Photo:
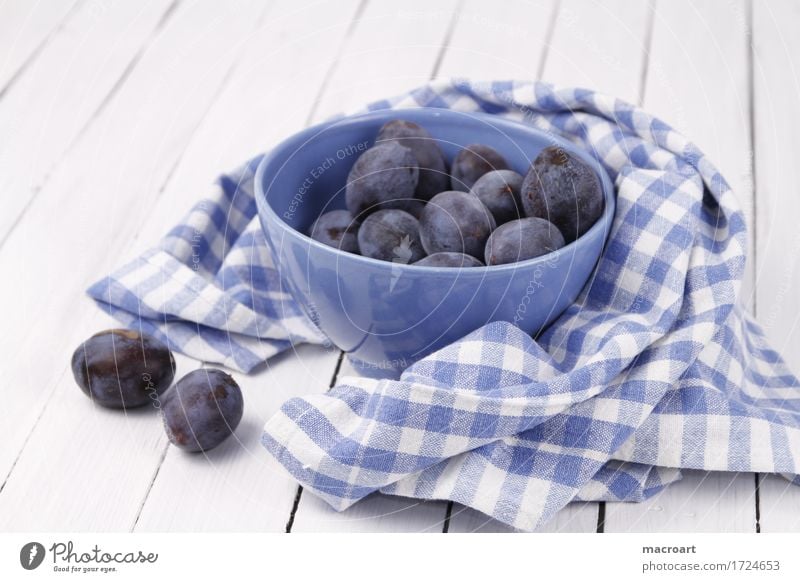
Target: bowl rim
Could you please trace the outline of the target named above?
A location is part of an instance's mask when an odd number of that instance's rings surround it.
[[[264,213],[283,230],[281,235],[298,236],[307,244],[338,259],[343,258],[375,267],[383,266],[389,269],[410,269],[414,272],[422,273],[476,277],[485,277],[491,273],[501,273],[561,260],[564,255],[577,253],[581,244],[588,244],[587,240],[601,235],[604,247],[609,236],[616,208],[616,192],[610,177],[599,161],[583,148],[554,133],[547,132],[526,123],[482,112],[467,112],[435,107],[410,107],[398,109],[383,109],[334,118],[301,130],[282,140],[262,156],[254,175],[254,191],[259,218]],[[452,267],[441,267],[390,262],[344,251],[317,241],[286,223],[272,208],[267,201],[263,178],[267,167],[281,152],[291,146],[296,152],[313,138],[327,131],[336,129],[342,126],[355,125],[374,119],[402,119],[404,113],[415,112],[436,117],[465,116],[485,121],[494,126],[507,126],[544,137],[552,143],[577,156],[591,167],[599,177],[604,197],[604,209],[602,214],[584,234],[561,248],[542,255],[521,261],[506,264],[456,268]],[[422,121],[413,120],[422,125]]]

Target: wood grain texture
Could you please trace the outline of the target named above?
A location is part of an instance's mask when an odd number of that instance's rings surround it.
[[[90,403],[77,392],[67,366],[72,351],[81,340],[108,323],[81,294],[88,284],[117,265],[121,252],[148,217],[160,190],[240,54],[243,38],[256,27],[264,6],[259,2],[239,2],[220,12],[215,2],[205,1],[180,6],[175,20],[158,35],[129,78],[52,177],[0,251],[0,267],[19,274],[19,287],[3,290],[5,300],[19,307],[7,319],[16,334],[0,341],[12,358],[6,372],[22,379],[12,405],[4,407],[2,423],[7,435],[0,457],[0,474],[9,475],[0,497],[0,526],[7,529],[72,530],[129,529],[161,458],[163,435],[157,416],[138,411],[124,416],[129,422],[121,429],[117,413],[86,408]],[[35,511],[41,495],[48,495],[49,511]]]
[[[547,523],[536,531],[540,533],[591,533],[596,531],[598,519],[598,503],[573,503],[568,505],[560,511]],[[457,504],[453,507],[449,525],[449,532],[454,533],[514,533],[514,529],[483,514],[473,509]]]
[[[755,491],[753,474],[721,473],[710,473],[702,471],[685,471],[682,481],[674,483],[652,498],[642,503],[607,503],[604,532],[755,532]]]
[[[560,85],[587,87],[619,97],[636,104],[640,97],[642,77],[647,66],[647,51],[651,16],[648,3],[637,0],[615,0],[604,2],[593,0],[563,0],[559,5],[556,25],[549,44],[542,79]]]
[[[434,72],[437,61],[449,38],[449,29],[455,15],[458,0],[445,0],[434,3],[427,0],[410,0],[402,2],[369,2],[363,11],[326,85],[314,114],[315,123],[337,113],[351,111],[375,100],[399,94],[427,82]]]
[[[311,532],[364,533],[438,533],[442,531],[445,519],[447,503],[440,501],[421,501],[375,493],[365,498],[343,512],[336,512],[322,500],[304,491],[291,531],[295,533]]]
[[[733,0],[679,0],[641,2],[637,0],[511,0],[502,8],[477,0],[382,2],[375,0],[234,1],[223,10],[213,1],[65,2],[7,0],[0,4],[0,192],[0,270],[14,280],[0,291],[6,309],[0,343],[4,376],[15,380],[0,412],[0,531],[283,531],[291,518],[293,532],[439,532],[446,524],[449,532],[503,532],[511,529],[464,506],[375,495],[338,514],[306,490],[293,511],[298,486],[258,442],[262,425],[287,397],[326,390],[337,366],[339,352],[309,345],[273,359],[253,376],[236,375],[245,395],[246,415],[234,438],[207,455],[186,455],[168,446],[158,415],[150,408],[125,414],[96,407],[76,389],[67,363],[78,341],[113,322],[81,294],[88,284],[157,241],[219,175],[311,122],[417,86],[433,76],[466,76],[478,79],[519,78],[587,86],[637,102],[690,136],[716,163],[736,191],[751,225],[753,251],[743,292],[773,342],[795,371],[800,371],[797,296],[800,285],[798,215],[800,130],[799,6],[791,0]],[[687,471],[684,479],[644,504],[605,504],[605,532],[800,530],[800,489],[777,476],[763,476],[756,491],[754,475]],[[563,509],[542,531],[592,532],[598,527],[598,504],[576,504]],[[200,364],[178,355],[179,376]],[[338,375],[354,373],[345,360]]]
[[[271,359],[265,369],[248,376],[238,374],[234,375],[243,392],[245,407],[244,416],[234,435],[218,447],[205,454],[189,454],[169,446],[135,527],[135,531],[261,531],[284,532],[297,489],[296,482],[259,443],[263,425],[287,399],[326,388],[339,352],[315,346],[305,345]]]
[[[718,3],[707,0],[693,0],[688,2],[660,2],[655,13],[643,105],[648,112],[661,118],[692,140],[717,166],[736,193],[749,226],[748,264],[741,296],[752,309],[755,303],[754,288],[755,261],[753,256],[754,216],[753,152],[751,140],[750,65],[749,32],[749,0],[731,0],[726,10],[720,10]]]
[[[454,0],[433,4],[419,0],[399,4],[376,2],[369,3],[361,14],[324,89],[313,115],[313,121],[319,121],[335,113],[357,108],[373,100],[409,90],[434,76],[441,54],[446,49],[457,4]],[[415,500],[376,495],[364,500],[342,513],[336,513],[309,492],[303,492],[294,517],[292,531],[312,530],[316,527],[336,531],[416,531],[442,530],[447,504],[437,503],[421,504]],[[339,376],[355,373],[345,359]]]
[[[794,373],[800,373],[800,325],[797,299],[800,294],[800,237],[796,217],[800,209],[800,165],[796,162],[800,148],[800,66],[797,61],[800,54],[800,39],[797,34],[797,24],[800,20],[800,4],[785,0],[774,1],[754,0],[753,5],[753,59],[756,183],[756,315],[773,346],[783,356]],[[800,487],[787,485],[780,477],[766,476],[760,486],[760,524],[762,531],[798,531],[800,527]]]
[[[539,76],[546,45],[556,12],[556,2],[552,0],[511,0],[503,3],[503,10],[498,10],[497,5],[479,0],[466,0],[459,8],[451,37],[437,73],[441,77],[466,77],[474,80],[535,79]]]
[[[5,90],[46,44],[49,38],[62,22],[81,4],[80,0],[54,1],[45,1],[7,0],[0,4],[0,95]]]
[[[120,86],[159,25],[163,25],[165,18],[173,4],[172,0],[157,0],[143,3],[117,2],[104,5],[101,11],[91,10],[96,4],[82,5],[55,33],[40,53],[0,101],[0,189],[4,194],[0,199],[0,242],[4,239],[39,190],[57,162],[110,98],[110,93]]]
[[[233,167],[306,123],[323,78],[336,55],[334,48],[343,43],[359,3],[324,3],[288,1],[276,2],[263,25],[251,37],[243,57],[219,99],[208,112],[168,184],[154,213],[175,220],[205,191],[204,184],[211,181],[222,169]],[[235,441],[230,441],[203,460],[170,448],[145,504],[135,530],[182,531],[283,531],[289,518],[298,485],[260,445],[261,427],[287,398],[327,390],[340,352],[315,346],[302,346],[267,362],[266,368],[251,375],[235,375],[246,397],[245,415]],[[144,242],[161,235],[169,224],[148,225],[130,252],[140,252]],[[238,493],[224,496],[219,492],[235,489]],[[216,504],[206,512],[210,499]]]

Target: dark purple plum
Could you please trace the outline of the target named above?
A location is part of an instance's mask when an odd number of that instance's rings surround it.
[[[444,156],[438,144],[425,129],[413,122],[398,119],[388,122],[382,126],[376,139],[377,144],[391,139],[412,150],[419,166],[419,179],[415,194],[417,198],[427,201],[436,194],[449,189],[450,179],[448,174]]]
[[[600,179],[591,167],[573,155],[556,146],[551,146],[544,149],[533,162],[523,182],[521,194],[523,207],[527,216],[547,219],[558,227],[568,244],[585,233],[600,217],[604,208],[604,199]]]
[[[420,220],[420,238],[424,249],[427,254],[446,252],[464,253],[480,259],[483,255],[486,240],[497,225],[491,213],[476,196],[467,192],[447,191],[436,195],[424,208]]]
[[[190,452],[207,451],[217,446],[235,431],[243,415],[243,399],[241,390],[232,377],[219,369],[198,369],[187,374],[176,383],[162,398],[162,418],[167,436],[171,443],[179,448]]]
[[[470,255],[454,252],[438,252],[425,257],[413,264],[420,266],[439,267],[453,267],[458,268],[479,267],[484,266],[483,262]]]
[[[557,227],[545,219],[537,218],[526,218],[506,223],[497,228],[488,239],[485,250],[485,261],[488,266],[512,263],[537,257],[559,249],[565,245],[564,239]]]
[[[497,223],[500,224],[523,217],[524,213],[520,199],[520,191],[523,180],[522,176],[512,170],[494,170],[483,175],[476,181],[471,190],[492,213]]]
[[[414,197],[419,179],[419,168],[412,150],[394,141],[385,141],[370,148],[358,158],[348,175],[345,196],[347,207],[353,217],[361,221],[369,213],[382,209],[394,208],[405,209],[415,202]]]
[[[309,231],[310,238],[327,245],[351,253],[359,253],[357,234],[359,227],[358,223],[347,210],[334,210],[322,214],[312,225]]]
[[[358,232],[358,241],[362,255],[376,259],[406,264],[415,262],[426,256],[420,241],[419,228],[419,221],[407,212],[395,209],[378,211],[368,216],[364,221]]]
[[[71,364],[74,377],[79,387],[96,403],[105,407],[129,409],[156,402],[160,394],[168,389],[174,377],[176,366],[174,358],[168,347],[155,338],[128,329],[110,329],[95,334],[81,344],[72,355]]]
[[[508,164],[500,153],[488,146],[480,144],[470,144],[460,151],[455,158],[451,168],[451,185],[453,190],[468,192],[479,178],[490,171],[510,168]]]

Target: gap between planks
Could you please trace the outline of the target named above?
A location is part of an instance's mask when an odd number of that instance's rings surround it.
[[[2,87],[0,87],[0,101],[8,91],[37,58],[55,35],[56,35],[87,0],[77,0],[64,14],[41,40],[8,77]],[[38,8],[37,4],[32,9]]]
[[[369,0],[360,0],[358,5],[337,49],[337,56],[327,68],[305,120],[305,125],[310,125],[316,115],[319,102],[329,83],[332,74],[336,66],[337,60],[359,20]],[[169,449],[168,442],[154,472],[153,478],[142,500],[139,511],[130,531],[135,530],[145,506],[165,460]],[[298,486],[290,510],[290,514],[285,527],[286,532],[291,531],[293,521],[302,496],[302,487]],[[171,169],[159,190],[159,195],[168,188],[175,170],[180,164],[183,158],[184,151]],[[340,351],[336,361],[328,388],[333,386],[340,370],[344,353]],[[228,73],[212,103],[209,107],[212,107],[234,73],[235,66]],[[209,363],[200,363],[199,368],[206,367]],[[259,23],[256,29],[257,31],[263,24]]]
[[[104,105],[110,101],[115,93],[121,88],[136,66],[152,40],[158,36],[182,0],[174,0],[160,20],[158,25],[140,51],[138,51],[136,57],[126,69],[124,74],[115,85],[113,91],[108,94],[104,100]],[[15,460],[0,486],[1,494],[16,465],[17,461],[22,454],[31,435],[36,429],[49,404],[56,389],[60,385],[60,381],[56,381],[52,389],[23,442]],[[233,65],[229,68],[206,110],[210,108],[223,89],[232,71],[236,66],[235,60]],[[167,176],[158,192],[162,193],[184,153],[180,153],[168,173]],[[94,113],[82,130],[81,135],[85,132],[102,111],[103,107],[99,107]],[[12,227],[0,243],[0,250],[5,241],[14,229]],[[69,371],[69,367],[65,367],[58,379],[63,378]],[[24,209],[28,210],[33,202],[33,196]],[[22,219],[22,213],[15,223],[15,227]],[[137,517],[137,521],[145,500],[143,500]],[[73,141],[73,145],[79,140],[80,135]],[[158,196],[153,201],[153,205],[157,204]],[[166,456],[166,448],[160,460]],[[160,466],[160,462],[156,469],[156,475]],[[155,480],[154,475],[150,488]],[[202,123],[202,119],[197,125]],[[63,157],[67,157],[65,152]]]

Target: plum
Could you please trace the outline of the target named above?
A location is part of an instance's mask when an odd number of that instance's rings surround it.
[[[483,175],[476,181],[471,190],[492,213],[497,223],[501,224],[518,219],[524,216],[520,198],[520,191],[523,180],[522,176],[512,170],[493,170]]]
[[[334,210],[322,214],[312,225],[309,231],[310,238],[327,245],[351,253],[359,253],[357,234],[359,225],[347,210]]]
[[[425,257],[413,264],[420,266],[441,267],[454,267],[458,268],[479,267],[484,266],[483,262],[470,255],[454,252],[438,252]]]
[[[451,169],[451,186],[453,190],[468,192],[479,178],[490,171],[510,168],[508,164],[501,154],[489,146],[478,144],[470,144],[459,152],[453,162]]]
[[[486,240],[497,225],[491,213],[475,195],[466,192],[454,191],[447,191],[436,195],[424,208],[420,220],[420,238],[426,254],[445,252],[465,253],[479,259],[483,256]]]
[[[82,343],[74,352],[71,361],[71,367],[76,383],[94,402],[105,407],[125,409],[139,407],[151,402],[156,403],[160,394],[167,390],[172,382],[176,368],[175,360],[168,347],[154,337],[127,329],[109,329],[95,334]]]
[[[426,201],[438,193],[448,189],[450,181],[443,153],[438,144],[425,129],[413,122],[398,119],[388,122],[382,126],[376,139],[377,144],[391,139],[412,150],[419,166],[419,179],[415,194],[417,198]]]
[[[416,202],[414,197],[419,179],[419,170],[417,161],[411,149],[403,146],[396,141],[384,141],[370,148],[359,156],[348,175],[345,193],[346,205],[352,216],[358,220],[365,218],[368,214],[381,209],[407,209]]]
[[[358,242],[362,255],[376,259],[407,264],[420,260],[425,254],[420,241],[418,220],[405,211],[394,209],[389,209],[378,211],[368,216],[364,221],[358,233]]]

